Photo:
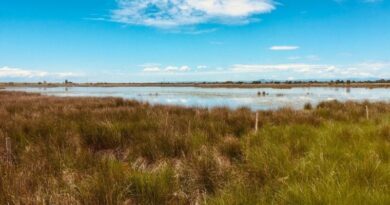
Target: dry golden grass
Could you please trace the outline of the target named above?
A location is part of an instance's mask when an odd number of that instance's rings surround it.
[[[0,204],[197,204],[390,204],[390,103],[325,102],[316,107],[307,105],[305,110],[298,111],[290,109],[259,112],[259,131],[254,133],[255,114],[246,108],[231,110],[226,108],[204,109],[167,106],[152,106],[148,104],[114,98],[61,98],[14,92],[0,92]],[[366,118],[366,105],[369,109],[369,119]]]

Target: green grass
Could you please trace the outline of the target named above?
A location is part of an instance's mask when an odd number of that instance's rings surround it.
[[[390,104],[382,103],[354,102],[340,103],[335,101],[322,103],[316,107],[307,106],[305,110],[296,111],[289,109],[259,112],[259,132],[254,132],[255,114],[246,108],[231,110],[226,108],[204,109],[163,106],[156,106],[113,98],[61,98],[22,93],[0,92],[0,204],[196,204],[325,204],[390,204]],[[11,151],[5,148],[7,138],[11,143]],[[369,109],[369,119],[366,119],[366,105]]]

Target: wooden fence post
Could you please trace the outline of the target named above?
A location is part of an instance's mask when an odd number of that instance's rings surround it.
[[[5,141],[7,142],[5,144],[6,148],[5,146],[6,150],[6,161],[7,165],[10,165],[12,162],[12,152],[11,141],[9,137],[6,137]]]
[[[168,135],[169,123],[168,125],[169,121],[169,111],[166,112],[165,120],[165,124],[164,133],[166,137]]]
[[[369,119],[369,110],[367,104],[365,108],[366,108],[366,117],[368,121]]]
[[[259,116],[258,112],[256,112],[256,116],[255,125],[255,131],[257,134],[258,128],[258,124],[259,118],[258,120]]]

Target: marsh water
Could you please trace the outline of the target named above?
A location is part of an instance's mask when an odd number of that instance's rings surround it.
[[[289,107],[296,109],[301,109],[307,102],[316,105],[322,101],[336,100],[343,101],[353,100],[354,101],[363,101],[367,100],[373,102],[379,101],[390,102],[390,88],[376,88],[372,89],[366,88],[342,88],[322,87],[300,88],[283,89],[267,88],[207,88],[185,87],[58,87],[48,88],[26,87],[14,87],[12,88],[6,88],[6,90],[31,92],[54,96],[75,97],[83,96],[98,97],[118,97],[146,102],[153,104],[176,105],[198,107],[212,107],[225,106],[231,108],[248,107],[254,110],[265,110]]]

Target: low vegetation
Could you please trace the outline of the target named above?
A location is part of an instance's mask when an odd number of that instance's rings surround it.
[[[240,81],[236,82],[231,81],[221,82],[193,82],[181,83],[177,82],[145,83],[109,83],[105,82],[89,83],[76,83],[66,80],[62,83],[45,82],[31,83],[16,83],[12,82],[8,83],[0,83],[0,87],[189,87],[212,88],[270,88],[287,89],[303,87],[330,87],[363,88],[390,88],[390,80],[381,79],[383,80],[367,81],[355,81],[347,80],[325,81],[250,81],[244,82]]]
[[[186,108],[170,106],[159,106],[113,98],[69,98],[51,97],[24,93],[0,91],[0,204],[217,204],[224,205],[237,204],[390,204],[390,103],[349,102],[343,103],[335,101],[322,103],[317,106],[307,105],[300,111],[289,109],[259,112],[259,130],[254,132],[255,114],[246,108],[231,110],[224,108],[207,109],[201,108]]]

